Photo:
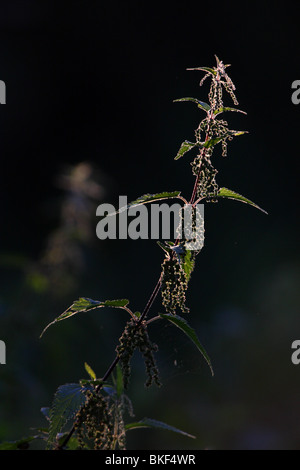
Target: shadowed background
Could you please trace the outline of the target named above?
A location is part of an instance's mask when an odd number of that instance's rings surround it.
[[[236,138],[228,145],[228,158],[215,157],[219,183],[252,199],[269,213],[268,217],[246,205],[226,200],[205,207],[205,243],[190,284],[186,302],[191,310],[189,320],[212,359],[215,378],[190,342],[172,326],[153,325],[152,334],[160,349],[157,357],[164,387],[144,390],[144,367],[137,355],[129,394],[138,420],[147,417],[164,421],[198,437],[194,440],[163,431],[146,431],[128,435],[128,448],[180,449],[299,449],[299,400],[300,370],[291,361],[291,343],[300,336],[299,295],[298,136],[300,108],[291,102],[292,82],[300,78],[298,50],[299,38],[298,19],[287,1],[284,8],[252,1],[237,10],[225,3],[185,2],[168,6],[129,2],[47,2],[10,0],[0,7],[0,79],[6,83],[7,104],[0,108],[1,199],[0,264],[0,339],[7,344],[7,365],[0,365],[0,440],[17,439],[32,432],[29,428],[47,425],[39,409],[50,404],[58,385],[86,378],[85,360],[101,377],[114,357],[114,350],[126,318],[124,312],[101,309],[53,326],[40,341],[41,330],[81,295],[101,300],[128,297],[133,310],[142,310],[159,276],[162,253],[153,240],[100,241],[96,237],[96,206],[103,202],[117,204],[120,194],[131,200],[145,193],[179,190],[188,198],[193,184],[188,155],[175,163],[173,159],[184,139],[193,140],[194,130],[204,115],[191,103],[172,103],[185,95],[207,100],[207,82],[199,89],[200,72],[185,71],[188,67],[215,66],[214,54],[231,65],[228,72],[236,86],[240,109],[248,113],[226,116],[232,128],[249,130],[249,134]],[[154,307],[158,313],[162,307],[158,299]]]

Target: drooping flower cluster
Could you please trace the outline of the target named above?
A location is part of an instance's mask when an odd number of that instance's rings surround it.
[[[114,427],[115,422],[113,414],[114,407],[111,406],[109,396],[105,397],[99,393],[95,394],[93,391],[86,392],[86,404],[79,410],[75,425],[78,442],[81,448],[84,449],[88,442],[92,442],[94,450],[111,450],[115,432]],[[120,441],[121,448],[123,444],[123,437]]]
[[[185,304],[186,300],[187,281],[185,273],[176,256],[170,257],[171,256],[166,256],[163,262],[162,267],[162,283],[161,287],[162,291],[162,303],[165,308],[167,313],[175,314],[178,307],[184,313],[188,313],[189,311]]]
[[[144,358],[147,376],[147,380],[144,386],[148,387],[154,383],[159,386],[160,386],[158,369],[155,360],[153,353],[157,351],[158,349],[157,345],[151,342],[148,335],[147,326],[145,320],[138,325],[135,320],[130,320],[126,325],[123,333],[119,340],[119,344],[116,349],[116,351],[120,359],[122,369],[124,389],[127,389],[131,372],[131,361],[133,354],[136,349],[139,349]]]

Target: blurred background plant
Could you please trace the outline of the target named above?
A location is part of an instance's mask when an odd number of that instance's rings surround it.
[[[42,319],[56,310],[57,306],[66,299],[76,295],[78,287],[83,284],[93,263],[94,243],[93,231],[96,207],[105,193],[104,186],[93,179],[98,172],[88,162],[82,162],[76,165],[67,167],[55,178],[55,184],[60,190],[60,197],[54,201],[46,201],[44,216],[51,214],[58,225],[49,235],[44,242],[44,248],[36,261],[21,253],[1,252],[0,257],[0,264],[3,273],[12,273],[18,282],[13,285],[14,294],[11,300],[11,291],[3,289],[1,299],[2,310],[1,321],[1,332],[7,343],[9,367],[3,371],[5,380],[0,387],[3,403],[8,396],[8,403],[1,411],[1,434],[2,438],[15,426],[10,417],[24,416],[28,419],[34,408],[37,393],[45,393],[52,367],[46,360],[47,347],[42,353],[38,339],[38,329]],[[69,353],[65,339],[59,344],[54,342],[47,352],[59,363],[66,362],[63,357],[72,355],[72,345]],[[40,367],[46,372],[43,380],[37,375]],[[20,406],[20,393],[25,398],[26,406]],[[40,352],[46,361],[44,365],[40,363]],[[80,333],[74,329],[75,336]],[[34,373],[29,370],[38,368]]]

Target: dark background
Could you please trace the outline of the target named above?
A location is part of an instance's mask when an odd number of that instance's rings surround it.
[[[248,114],[227,116],[233,129],[247,129],[249,133],[230,142],[227,159],[216,158],[219,184],[241,193],[268,211],[268,216],[246,205],[231,201],[208,205],[205,212],[206,241],[188,290],[189,320],[210,355],[215,371],[214,378],[194,347],[172,326],[153,326],[153,338],[160,346],[158,358],[164,387],[145,390],[143,365],[137,356],[130,391],[137,421],[145,416],[166,422],[197,436],[196,441],[164,431],[145,431],[128,436],[129,449],[299,449],[299,402],[300,370],[291,361],[291,343],[300,336],[299,299],[299,264],[298,179],[300,107],[291,102],[291,83],[299,78],[299,21],[292,3],[262,2],[175,2],[61,2],[12,0],[0,3],[0,79],[6,83],[7,104],[0,107],[1,205],[0,258],[0,339],[6,342],[8,364],[0,366],[0,440],[17,439],[33,432],[31,428],[47,425],[39,409],[50,404],[58,385],[87,378],[83,363],[87,361],[101,377],[111,362],[125,319],[123,311],[96,311],[52,327],[40,341],[41,330],[81,295],[98,299],[129,298],[133,310],[142,310],[157,280],[163,255],[154,241],[101,241],[96,238],[96,206],[103,202],[117,204],[119,195],[128,195],[128,201],[148,192],[180,190],[189,198],[193,182],[188,158],[173,162],[182,140],[191,140],[202,114],[192,103],[173,103],[173,99],[189,96],[207,100],[207,82],[199,89],[200,72],[185,71],[188,67],[215,66],[214,54],[232,67],[227,70],[237,88],[238,107]]]

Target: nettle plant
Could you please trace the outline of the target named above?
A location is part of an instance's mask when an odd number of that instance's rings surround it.
[[[182,206],[182,218],[185,209],[190,208],[192,213],[192,222],[175,241],[157,242],[163,250],[161,273],[156,285],[142,312],[134,312],[129,307],[129,301],[125,299],[98,301],[83,297],[73,303],[69,308],[46,327],[42,334],[51,325],[70,318],[75,315],[95,309],[111,307],[125,310],[129,317],[115,350],[116,356],[104,375],[99,378],[88,364],[84,365],[89,378],[76,384],[67,384],[59,387],[54,397],[52,407],[42,409],[49,423],[49,429],[43,431],[43,437],[47,442],[47,449],[126,449],[126,432],[145,427],[156,427],[174,431],[189,437],[195,437],[170,425],[148,418],[138,421],[132,421],[133,414],[132,405],[127,395],[131,372],[131,360],[135,350],[139,350],[145,361],[146,377],[146,388],[153,385],[160,386],[159,373],[155,358],[158,346],[152,342],[149,336],[150,325],[154,322],[169,322],[180,329],[193,342],[208,364],[213,375],[212,364],[195,331],[186,320],[189,310],[186,304],[186,294],[192,272],[195,268],[196,259],[203,245],[203,231],[194,230],[200,216],[196,209],[197,203],[216,202],[222,198],[227,198],[243,202],[264,211],[250,200],[227,188],[219,187],[216,178],[218,172],[213,163],[212,158],[215,148],[220,144],[223,156],[227,156],[227,145],[233,138],[247,132],[229,129],[228,122],[221,118],[224,113],[231,112],[246,113],[235,108],[225,106],[223,102],[224,91],[229,95],[234,105],[238,105],[235,93],[235,87],[227,72],[229,65],[225,65],[216,56],[216,67],[201,67],[189,69],[204,72],[200,85],[209,78],[211,82],[207,102],[189,97],[174,100],[177,102],[194,102],[204,115],[195,132],[195,138],[193,142],[186,140],[181,144],[175,160],[182,158],[189,152],[196,151],[191,165],[194,182],[190,199],[186,200],[179,191],[146,194],[129,204],[127,208],[163,200],[180,199]],[[160,292],[164,313],[150,314],[153,303]],[[193,250],[189,249],[191,239],[195,244]]]

